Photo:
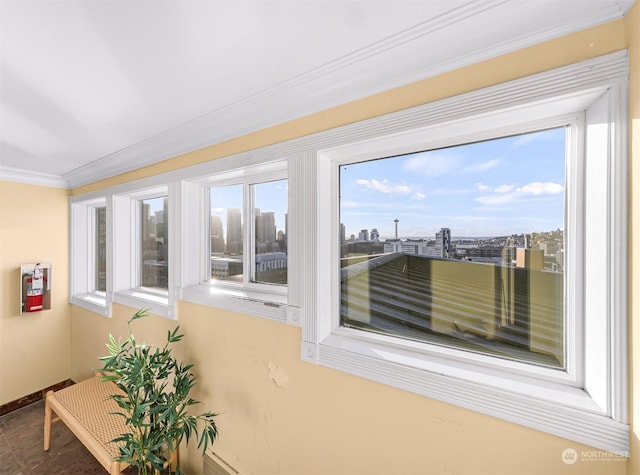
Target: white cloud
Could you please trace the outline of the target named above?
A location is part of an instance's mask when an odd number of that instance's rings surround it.
[[[513,191],[516,187],[518,185],[512,184],[501,185],[495,188],[493,191],[497,193],[507,193]]]
[[[502,162],[498,159],[494,159],[483,162],[475,164],[471,164],[467,166],[463,169],[463,172],[468,173],[478,173],[487,171],[496,167]]]
[[[416,192],[413,196],[414,199],[418,200],[422,200],[426,198],[426,195],[424,193],[420,192]]]
[[[533,182],[517,189],[518,192],[536,195],[549,194],[557,194],[563,192],[563,186],[559,184],[551,182]]]
[[[489,194],[484,194],[475,198],[475,201],[486,206],[499,206],[511,203],[527,195],[532,195],[536,196],[562,193],[564,189],[562,185],[551,182],[532,182],[520,187],[514,184],[506,184],[498,186],[494,188],[480,183],[475,184],[478,190]]]
[[[409,186],[401,184],[396,185],[392,184],[387,180],[381,180],[373,179],[369,180],[365,179],[358,179],[356,183],[368,189],[379,192],[392,195],[395,194],[399,194],[406,195],[411,193],[411,190]]]

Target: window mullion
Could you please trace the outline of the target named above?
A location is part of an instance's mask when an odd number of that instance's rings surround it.
[[[243,212],[245,219],[243,234],[243,254],[244,284],[249,284],[255,280],[255,267],[254,263],[255,255],[255,228],[256,216],[254,202],[255,204],[255,197],[254,188],[252,183],[245,182],[243,185]]]
[[[198,203],[202,203],[202,214],[205,222],[204,229],[205,241],[202,247],[204,251],[204,258],[199,260],[202,267],[198,269],[199,273],[199,282],[211,282],[211,267],[212,249],[211,242],[212,228],[211,191],[211,187],[199,187],[199,190],[206,191],[198,196]],[[188,265],[188,260],[186,263],[184,259],[182,259],[183,265]],[[198,233],[197,239],[201,237],[201,233]],[[185,214],[183,210],[183,219],[185,218]]]
[[[142,200],[132,199],[131,202],[131,210],[132,221],[131,232],[132,230],[131,241],[132,256],[131,265],[133,279],[133,286],[137,288],[142,286],[142,221]]]
[[[584,386],[584,323],[581,316],[584,315],[584,285],[585,235],[584,231],[585,221],[585,210],[584,201],[585,193],[584,160],[580,157],[584,157],[584,113],[581,113],[567,130],[567,185],[565,219],[566,224],[565,241],[566,252],[565,257],[566,278],[565,293],[565,323],[566,345],[565,353],[567,364],[567,371],[577,387]]]

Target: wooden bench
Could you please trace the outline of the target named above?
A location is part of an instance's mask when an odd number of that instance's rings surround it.
[[[121,390],[113,382],[102,382],[97,375],[88,379],[58,391],[49,391],[46,396],[45,407],[44,432],[44,451],[49,450],[51,438],[51,427],[53,422],[63,421],[66,425],[85,446],[105,469],[112,475],[119,475],[129,464],[125,462],[120,462],[116,460],[120,454],[119,445],[110,441],[129,431],[123,417],[114,413],[121,411],[117,404],[109,397],[114,394],[120,394]],[[175,470],[178,455],[176,449],[171,460],[172,470]],[[53,417],[54,412],[58,417]]]

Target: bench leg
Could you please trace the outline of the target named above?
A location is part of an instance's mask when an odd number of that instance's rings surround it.
[[[48,391],[45,400],[45,406],[44,429],[44,449],[45,451],[49,450],[50,446],[51,433],[52,419],[52,411],[50,407],[47,399],[49,395],[53,394],[53,391]]]
[[[120,462],[115,461],[111,463],[110,470],[110,475],[121,475],[121,471]]]

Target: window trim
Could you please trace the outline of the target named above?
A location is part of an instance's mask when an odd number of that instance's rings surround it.
[[[255,225],[247,226],[247,222],[254,217],[253,203],[249,190],[252,185],[275,180],[288,179],[289,160],[281,156],[274,160],[269,160],[249,166],[245,164],[255,159],[256,155],[268,156],[268,151],[261,150],[262,154],[241,154],[205,164],[197,168],[206,173],[195,178],[183,180],[183,235],[185,240],[194,244],[195,249],[182,249],[184,262],[182,296],[186,301],[229,310],[292,324],[299,325],[299,313],[290,302],[290,284],[286,286],[274,286],[249,281],[251,258],[244,259],[243,283],[220,281],[212,281],[210,268],[206,265],[210,255],[209,222],[210,188],[240,184],[243,186],[243,230],[244,248],[253,246],[255,241]],[[288,263],[292,263],[292,255],[288,248]],[[291,203],[291,192],[289,188],[287,200]],[[253,256],[253,250],[247,254],[245,249],[245,257]]]
[[[84,196],[81,200],[71,196],[70,203],[71,226],[70,241],[70,262],[71,270],[70,275],[69,302],[73,304],[107,317],[112,313],[109,298],[109,261],[110,257],[109,246],[109,211],[106,197],[98,195],[91,197]],[[107,234],[106,238],[107,266],[107,292],[95,291],[95,271],[96,265],[95,258],[96,248],[95,210],[101,207],[107,208]]]
[[[217,181],[213,176],[208,182],[206,188],[206,194],[209,198],[204,208],[206,213],[203,218],[206,222],[207,236],[210,236],[210,192],[212,188],[218,188],[226,186],[241,185],[243,198],[242,208],[243,224],[243,256],[247,258],[243,260],[243,283],[211,279],[210,271],[203,276],[201,283],[214,286],[222,292],[227,288],[230,293],[263,294],[272,294],[287,297],[287,286],[277,286],[252,282],[255,273],[255,214],[255,198],[254,185],[275,181],[287,180],[286,169],[275,169],[269,172],[262,172],[254,174],[248,173],[235,179],[225,178]],[[206,242],[205,255],[210,255],[210,242]]]
[[[177,318],[176,305],[176,293],[174,283],[177,263],[175,258],[174,227],[176,201],[176,185],[173,183],[161,185],[156,184],[140,187],[129,184],[111,195],[113,222],[113,285],[112,298],[114,302],[138,309],[144,308],[155,314],[172,319]],[[142,215],[141,204],[142,200],[168,196],[168,211],[167,215],[169,239],[168,262],[168,287],[166,291],[141,286],[141,249]]]
[[[318,251],[311,272],[316,276],[331,276],[331,280],[317,277],[307,285],[317,304],[305,311],[303,319],[302,359],[531,427],[606,450],[628,455],[627,376],[626,307],[627,265],[624,255],[627,248],[627,174],[626,110],[628,65],[626,51],[576,64],[344,127],[334,132],[339,140],[326,139],[324,148],[316,152],[316,165],[301,176],[305,183],[308,199],[314,200],[317,218],[307,220],[309,249]],[[602,115],[608,124],[603,133],[608,170],[599,191],[606,201],[606,229],[602,232],[608,245],[614,235],[616,246],[609,246],[604,260],[612,262],[600,287],[606,303],[606,330],[598,340],[606,349],[604,366],[596,371],[599,384],[604,386],[603,396],[594,399],[580,385],[593,383],[579,378],[581,370],[588,376],[589,369],[576,364],[576,386],[541,380],[533,375],[511,374],[507,377],[479,360],[472,364],[457,359],[454,354],[426,356],[396,339],[377,337],[342,328],[335,330],[335,304],[329,303],[337,288],[337,242],[339,238],[336,198],[337,185],[330,163],[342,154],[362,159],[375,151],[377,156],[403,153],[392,145],[402,136],[422,128],[436,127],[451,131],[465,122],[475,120],[479,129],[501,127],[505,130],[522,120],[522,114],[526,109],[528,122],[583,110],[598,100],[604,100]],[[329,229],[332,243],[315,238],[318,229]],[[581,349],[578,337],[575,350],[579,357],[586,354],[593,342]],[[586,212],[576,196],[578,215]],[[588,305],[578,305],[575,312],[587,312]],[[584,331],[588,334],[592,325],[587,316]],[[581,301],[580,295],[568,294],[568,298]],[[588,270],[576,263],[576,270]],[[578,227],[585,225],[578,216]],[[467,134],[467,143],[474,134]]]

